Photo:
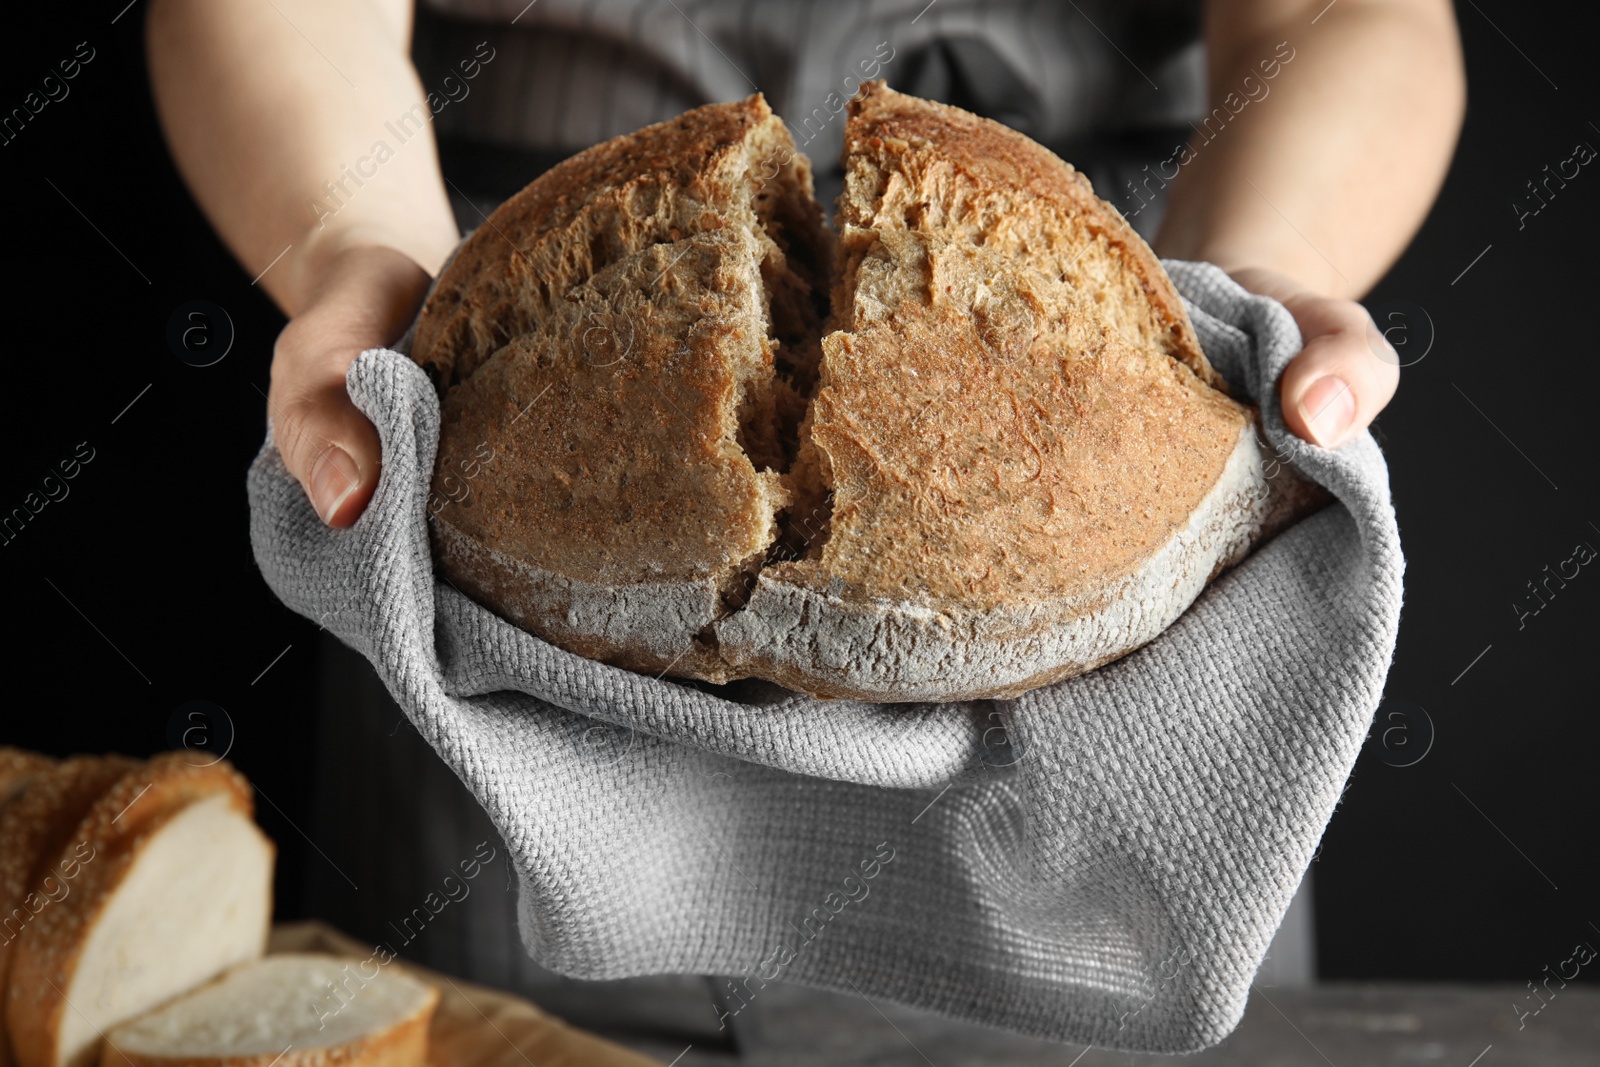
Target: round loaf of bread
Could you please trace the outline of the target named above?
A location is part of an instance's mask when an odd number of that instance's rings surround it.
[[[443,421],[429,513],[439,571],[459,589],[525,629],[570,651],[626,668],[720,683],[758,676],[818,697],[907,702],[1007,696],[1088,670],[1143,645],[1172,623],[1212,579],[1283,525],[1327,502],[1326,493],[1259,451],[1255,410],[1232,399],[1201,351],[1179,296],[1149,248],[1072,167],[1020,134],[957,109],[908,97],[873,83],[849,104],[836,232],[824,227],[805,159],[761,98],[705,107],[573,156],[505,203],[464,244],[424,305],[412,353],[441,390]]]

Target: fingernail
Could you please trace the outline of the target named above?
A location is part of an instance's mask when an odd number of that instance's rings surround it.
[[[1298,406],[1302,418],[1313,435],[1316,443],[1324,447],[1333,447],[1338,444],[1354,422],[1356,410],[1355,398],[1347,383],[1337,376],[1329,375],[1317,379],[1303,394]]]
[[[309,494],[314,507],[323,521],[330,524],[340,507],[359,486],[359,469],[351,457],[337,446],[329,446],[315,463],[310,477]]]

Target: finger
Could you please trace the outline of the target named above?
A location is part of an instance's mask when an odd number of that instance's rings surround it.
[[[349,528],[364,511],[376,487],[380,470],[381,450],[377,431],[349,399],[342,372],[333,376],[325,374],[303,384],[281,384],[279,365],[275,363],[269,410],[275,441],[288,470],[300,483],[320,518],[331,527]]]
[[[1394,396],[1399,382],[1399,358],[1359,304],[1340,302],[1343,308],[1320,308],[1318,323],[1302,323],[1302,334],[1310,338],[1301,353],[1290,362],[1280,381],[1280,398],[1286,426],[1297,436],[1325,448],[1338,448],[1365,429]]]

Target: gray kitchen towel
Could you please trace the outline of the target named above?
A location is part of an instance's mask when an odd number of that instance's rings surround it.
[[[1207,354],[1238,394],[1258,399],[1275,454],[1326,486],[1338,501],[1282,533],[1214,583],[1172,627],[1137,652],[1087,674],[1007,700],[892,705],[819,701],[758,681],[715,688],[637,674],[574,656],[508,624],[433,574],[425,513],[440,422],[429,379],[399,351],[365,351],[348,371],[348,391],[382,436],[384,474],[366,514],[347,532],[324,527],[268,439],[249,473],[252,542],[260,568],[278,597],[367,656],[409,718],[480,801],[503,835],[520,880],[519,915],[525,947],[545,967],[583,979],[679,972],[730,975],[728,1013],[741,1012],[772,981],[789,981],[889,1000],[1059,1041],[1150,1052],[1194,1051],[1222,1040],[1241,1018],[1252,980],[1339,797],[1381,694],[1399,623],[1403,563],[1382,454],[1367,433],[1335,452],[1308,445],[1285,431],[1273,384],[1301,343],[1293,318],[1276,302],[1246,293],[1211,265],[1168,262]]]

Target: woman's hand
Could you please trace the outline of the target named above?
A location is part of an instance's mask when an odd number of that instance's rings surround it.
[[[1240,268],[1230,272],[1235,281],[1249,291],[1274,298],[1290,310],[1301,332],[1303,348],[1284,371],[1278,384],[1285,424],[1298,437],[1326,448],[1338,448],[1368,426],[1393,397],[1399,382],[1399,357],[1360,303],[1318,294],[1284,274],[1260,268]]]
[[[1210,109],[1189,145],[1153,246],[1162,257],[1217,263],[1246,288],[1284,302],[1299,325],[1305,345],[1278,383],[1285,421],[1297,437],[1335,449],[1366,427],[1396,391],[1399,361],[1356,300],[1371,289],[1401,253],[1429,210],[1450,161],[1466,105],[1464,69],[1453,6],[1446,0],[1205,0]]]
[[[277,339],[272,363],[268,413],[277,446],[289,472],[300,482],[318,515],[330,526],[344,528],[353,524],[366,507],[378,482],[381,458],[378,432],[347,396],[345,377],[350,364],[363,350],[393,344],[412,318],[430,280],[427,272],[404,254],[383,245],[358,245],[335,252],[309,279],[308,291],[315,294],[291,320]]]
[[[429,281],[460,238],[438,167],[431,122],[384,155],[374,151],[375,140],[390,137],[394,116],[429,115],[424,92],[409,59],[412,0],[327,3],[320,0],[153,0],[146,23],[149,70],[156,109],[175,161],[202,209],[243,266],[290,319],[276,343],[267,414],[287,469],[299,480],[323,522],[348,528],[362,513],[377,484],[381,454],[377,433],[346,396],[345,372],[361,350],[393,343],[407,326]]]

